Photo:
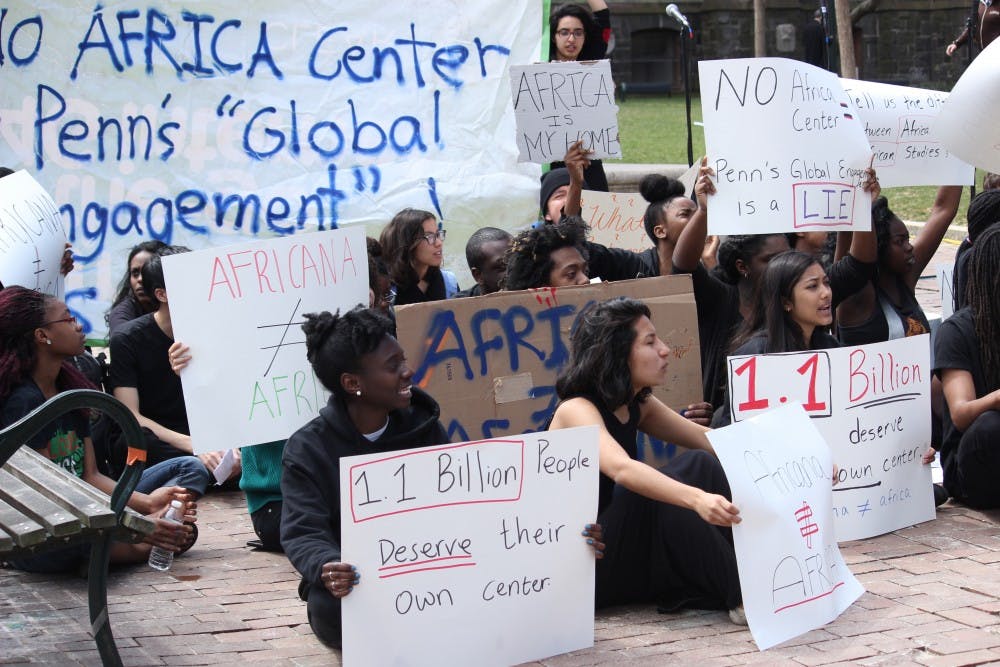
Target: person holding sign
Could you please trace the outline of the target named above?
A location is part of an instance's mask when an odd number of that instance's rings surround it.
[[[448,299],[452,297],[459,291],[455,275],[449,271],[441,269],[443,258],[443,244],[447,233],[431,212],[408,208],[396,214],[381,233],[380,242],[396,292],[394,304],[401,305]]]
[[[20,286],[11,286],[0,292],[0,428],[9,426],[63,391],[94,388],[69,360],[82,352],[84,347],[83,328],[62,301]],[[209,477],[196,458],[171,460],[145,469],[128,506],[155,519],[157,529],[143,544],[113,543],[110,556],[113,563],[137,563],[147,559],[152,545],[176,551],[189,549],[195,542],[196,498],[204,492]],[[89,411],[81,410],[64,415],[30,440],[27,444],[72,474],[109,495],[114,489],[116,482],[99,471],[90,432]],[[87,561],[91,547],[85,544],[72,546],[14,562],[15,567],[33,572],[56,572],[71,571]],[[185,524],[179,524],[158,518],[175,498],[185,504]]]
[[[328,646],[341,646],[341,600],[361,581],[357,567],[340,561],[340,512],[339,463],[340,457],[449,443],[448,435],[439,421],[440,410],[433,398],[411,384],[412,372],[401,347],[392,335],[393,323],[379,311],[359,307],[345,314],[308,314],[303,329],[306,335],[306,353],[316,375],[332,395],[320,415],[295,432],[287,441],[282,460],[281,492],[283,499],[281,522],[281,544],[292,564],[302,576],[298,594],[307,604],[308,619],[316,636]]]
[[[577,4],[565,4],[558,7],[553,11],[549,21],[550,41],[549,60],[558,62],[599,60],[605,58],[611,37],[610,11],[605,0],[588,0],[590,12]],[[601,159],[588,162],[585,174],[585,178],[591,189],[606,192],[610,189]],[[567,165],[563,162],[555,162],[550,165],[554,169]]]
[[[596,603],[598,607],[629,603],[655,603],[670,610],[685,607],[728,609],[734,623],[746,624],[730,527],[740,521],[739,509],[730,502],[727,479],[705,434],[709,430],[682,417],[651,395],[651,388],[667,381],[670,348],[658,337],[647,306],[640,301],[623,298],[595,304],[582,313],[571,336],[571,359],[557,379],[556,391],[560,401],[548,426],[549,430],[588,425],[598,425],[600,482],[598,522],[604,527],[605,555],[596,568]],[[658,471],[637,459],[637,430],[692,450],[674,458],[664,469]]]
[[[977,239],[969,262],[967,295],[968,305],[943,322],[937,333],[934,349],[934,372],[941,379],[945,400],[943,419],[944,424],[941,457],[945,487],[952,497],[972,507],[993,509],[1000,507],[1000,445],[1000,297],[1000,226],[994,225]],[[932,449],[925,457],[925,463],[933,459]]]
[[[697,307],[702,366],[704,400],[718,409],[724,402],[725,371],[724,366],[732,337],[741,324],[752,316],[757,286],[768,263],[780,253],[790,249],[785,234],[765,234],[728,237],[719,250],[719,266],[711,273],[700,263],[708,228],[708,198],[717,192],[713,171],[704,157],[695,188],[699,208],[678,238],[673,257],[674,273],[691,273]],[[832,266],[829,273],[834,306],[847,296],[861,289],[870,281],[875,269],[876,253],[874,235],[870,232],[859,232],[852,235],[850,248],[847,254]],[[865,189],[877,197],[880,190],[874,170],[868,167]]]

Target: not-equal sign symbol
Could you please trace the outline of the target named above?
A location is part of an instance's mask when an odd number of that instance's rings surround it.
[[[305,344],[305,340],[298,340],[286,343],[285,340],[292,325],[296,323],[296,318],[301,302],[301,297],[297,302],[289,319],[286,323],[257,325],[258,330],[261,329],[283,327],[281,338],[277,345],[267,346],[259,348],[262,350],[274,349],[274,353],[270,362],[264,374],[265,378],[269,373],[277,356],[281,348],[296,345]]]

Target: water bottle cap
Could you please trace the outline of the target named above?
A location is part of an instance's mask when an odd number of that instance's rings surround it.
[[[170,504],[173,509],[181,509],[183,506],[182,502],[178,500],[172,500]]]

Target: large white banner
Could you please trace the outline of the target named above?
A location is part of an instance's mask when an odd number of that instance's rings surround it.
[[[27,172],[22,170],[0,179],[0,282],[6,286],[19,285],[62,298],[63,279],[59,271],[66,241],[66,237],[58,211],[52,198]]]
[[[932,129],[941,136],[945,147],[959,158],[988,172],[1000,173],[1000,128],[994,119],[995,110],[1000,107],[1000,41],[994,39],[972,62],[952,89],[946,105],[936,119]]]
[[[702,109],[709,165],[715,170],[718,194],[710,199],[709,234],[744,234],[776,232],[869,230],[870,226],[870,197],[861,190],[871,153],[864,130],[835,74],[798,61],[778,58],[699,61]]]
[[[733,501],[740,509],[742,520],[733,530],[741,588],[750,631],[761,651],[832,621],[865,591],[844,562],[837,543],[831,495],[831,454],[815,425],[799,404],[791,404],[707,434],[723,466],[732,491]]]
[[[974,180],[974,168],[950,153],[942,143],[942,139],[935,131],[933,124],[949,96],[945,92],[841,78],[841,83],[858,113],[874,155],[874,165],[882,187],[921,185],[971,185]]]
[[[513,106],[517,121],[516,141],[521,161],[543,163],[561,160],[571,145],[582,140],[584,149],[591,152],[590,158],[621,158],[617,117],[618,108],[614,100],[614,84],[611,77],[610,60],[585,62],[553,62],[511,67],[510,78]]]
[[[16,3],[5,11],[0,34],[3,93],[0,103],[0,164],[27,168],[55,199],[76,254],[76,269],[69,277],[68,303],[93,338],[105,333],[104,314],[125,271],[126,253],[135,243],[153,238],[197,248],[360,223],[373,235],[404,206],[426,209],[442,217],[450,233],[445,256],[446,266],[467,275],[463,243],[474,229],[485,224],[514,228],[537,218],[538,166],[518,164],[507,74],[510,65],[538,61],[543,7],[534,0],[495,1],[423,0],[407,3],[333,3],[323,0],[279,3],[256,0],[209,0],[186,4],[141,2],[104,4],[81,0],[43,0]]]
[[[930,388],[931,376],[929,335],[924,335],[869,345],[783,354],[728,357],[729,399],[734,423],[793,401],[800,402],[826,440],[839,467],[839,483],[833,491],[837,539],[844,541],[874,536],[935,518],[930,466],[921,464],[921,456],[930,445]]]
[[[356,227],[230,245],[162,258],[174,336],[191,348],[192,360],[181,374],[185,402],[194,451],[199,453],[282,440],[318,414],[330,396],[306,360],[305,335],[301,328],[306,313],[346,311],[358,305],[368,306],[368,278],[366,245],[362,228]]]
[[[580,533],[596,518],[599,468],[597,428],[588,427],[520,435],[514,437],[341,459],[341,541],[343,561],[357,566],[363,581],[343,601],[343,658],[346,665],[507,665],[527,662],[593,645],[595,555]]]

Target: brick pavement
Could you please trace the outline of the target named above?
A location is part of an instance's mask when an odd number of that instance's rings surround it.
[[[612,663],[713,666],[753,664],[803,667],[823,665],[924,665],[930,667],[1000,664],[1000,512],[982,513],[948,503],[939,510],[937,520],[869,540],[842,544],[846,562],[868,591],[835,622],[762,653],[757,650],[748,631],[731,624],[723,613],[691,611],[674,615],[659,615],[650,607],[623,607],[597,613],[594,648],[543,660],[540,665],[564,667]],[[109,597],[112,626],[126,665],[225,665],[243,663],[310,665],[339,664],[339,654],[325,649],[311,634],[296,589],[298,577],[284,556],[252,551],[244,543],[254,537],[241,493],[218,493],[201,501],[199,543],[165,574],[140,566],[115,570],[110,577]],[[0,664],[97,665],[100,659],[88,632],[86,582],[76,577],[51,577],[0,569]],[[945,241],[917,287],[918,299],[929,313],[941,307],[933,266],[952,261],[958,243]]]

